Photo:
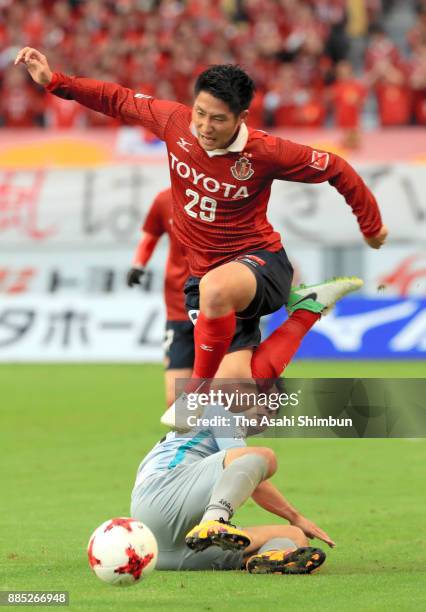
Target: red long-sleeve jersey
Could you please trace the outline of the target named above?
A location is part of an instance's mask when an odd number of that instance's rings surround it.
[[[167,320],[178,321],[188,321],[188,317],[184,302],[184,294],[183,290],[185,282],[189,276],[189,269],[181,248],[172,230],[172,221],[173,201],[171,189],[167,189],[159,193],[154,200],[149,210],[142,228],[144,232],[159,238],[165,233],[168,235],[170,246],[166,266],[164,287],[167,316]]]
[[[274,231],[266,216],[272,182],[276,179],[312,183],[329,182],[342,194],[356,216],[362,233],[367,237],[376,234],[382,225],[380,214],[375,198],[355,170],[339,156],[294,143],[242,125],[236,139],[225,151],[207,152],[201,147],[191,128],[191,109],[176,102],[158,100],[115,84],[55,73],[47,89],[60,97],[74,100],[88,107],[131,124],[141,124],[155,134],[167,144],[173,199],[173,227],[177,239],[183,245],[191,274],[200,277],[213,268],[233,259],[241,253],[257,249],[278,250],[282,247],[279,233]]]

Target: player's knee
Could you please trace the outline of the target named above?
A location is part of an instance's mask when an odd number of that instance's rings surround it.
[[[203,311],[209,316],[209,314],[213,315],[221,313],[217,316],[221,316],[223,312],[229,311],[231,308],[231,301],[225,286],[217,277],[211,277],[207,274],[200,282],[200,303]]]
[[[298,547],[305,546],[309,545],[309,541],[304,533],[300,528],[296,526],[288,525],[286,527],[286,531],[285,535],[295,543]]]
[[[251,480],[260,483],[268,478],[269,465],[267,460],[262,453],[248,453],[238,458],[239,467],[243,468],[244,472],[250,475]]]
[[[274,451],[267,447],[258,447],[255,449],[253,449],[256,453],[262,456],[265,460],[267,464],[267,473],[266,477],[268,478],[272,476],[276,472],[277,468],[277,459]]]

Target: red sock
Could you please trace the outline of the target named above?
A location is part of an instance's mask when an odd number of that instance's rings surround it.
[[[214,378],[220,364],[230,345],[235,332],[236,324],[236,319],[235,314],[232,310],[230,313],[224,316],[216,318],[209,318],[200,312],[194,330],[195,359],[193,370],[193,378]]]
[[[259,346],[253,353],[251,364],[253,378],[257,380],[262,379],[274,379],[280,376],[283,371],[291,360],[298,348],[303,338],[320,317],[320,314],[313,313],[309,311],[300,309],[295,312],[263,342]]]

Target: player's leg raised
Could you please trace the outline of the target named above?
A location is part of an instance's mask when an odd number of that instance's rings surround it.
[[[256,294],[257,281],[255,275],[245,266],[237,262],[231,262],[215,269],[206,274],[200,281],[200,312],[194,332],[195,354],[193,378],[206,379],[214,377],[220,364],[230,345],[235,332],[236,322],[236,313],[245,309],[251,302]]]

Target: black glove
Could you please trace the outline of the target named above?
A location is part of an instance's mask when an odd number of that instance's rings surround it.
[[[137,284],[141,284],[141,280],[145,273],[145,268],[143,267],[133,267],[128,271],[127,275],[126,280],[128,287],[132,287]]]

